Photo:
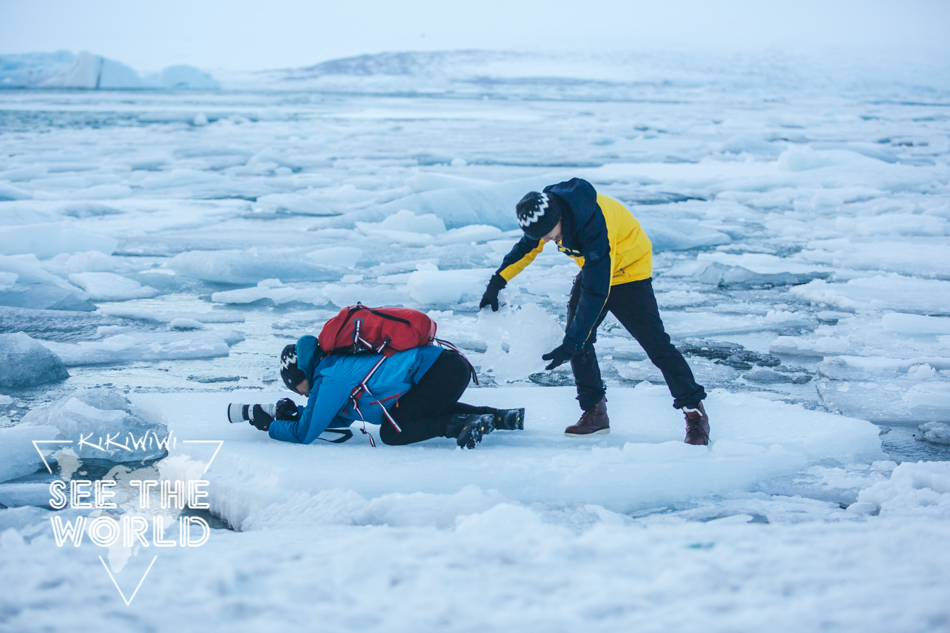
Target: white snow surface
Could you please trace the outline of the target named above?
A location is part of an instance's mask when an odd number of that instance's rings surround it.
[[[486,630],[571,631],[932,631],[948,627],[947,426],[950,416],[950,88],[944,57],[919,63],[759,55],[632,54],[558,55],[461,51],[382,54],[329,62],[314,67],[223,77],[219,93],[201,72],[179,68],[149,79],[90,55],[0,55],[0,85],[31,88],[63,72],[79,85],[162,81],[170,90],[0,90],[0,334],[44,345],[71,367],[66,381],[0,389],[0,504],[0,538],[0,630],[239,630],[460,631]],[[525,431],[491,433],[475,451],[459,451],[450,438],[404,447],[370,447],[362,433],[343,445],[278,444],[250,426],[226,423],[226,404],[277,400],[279,350],[355,302],[424,309],[476,367],[481,382],[463,401],[527,408]],[[655,246],[653,283],[665,328],[707,391],[713,443],[709,448],[685,446],[682,414],[674,409],[662,375],[614,316],[606,316],[596,341],[612,434],[575,442],[562,433],[579,415],[567,366],[547,372],[539,356],[559,344],[577,266],[550,245],[500,293],[501,312],[477,311],[484,287],[520,234],[512,208],[526,192],[577,176],[630,207]],[[116,479],[120,514],[176,519],[178,512],[138,511],[131,479],[197,479],[207,467],[212,514],[240,531],[218,529],[198,548],[56,546],[50,523],[48,477],[31,440],[59,438],[57,428],[22,424],[55,410],[54,422],[120,431],[127,413],[180,439],[166,459],[101,468],[67,449],[49,449],[63,474]],[[111,385],[128,409],[83,401],[76,392]],[[158,554],[130,607],[119,597],[99,554],[128,597]],[[62,510],[56,517],[72,521],[85,510]]]

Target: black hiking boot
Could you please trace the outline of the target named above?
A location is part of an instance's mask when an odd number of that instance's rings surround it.
[[[524,422],[525,408],[517,409],[492,409],[491,411],[494,415],[493,425],[495,430],[523,430],[524,426]]]
[[[685,443],[693,445],[708,445],[710,429],[709,420],[708,416],[705,411],[702,402],[698,402],[694,407],[684,407],[683,410],[686,420],[686,434]]]
[[[453,414],[446,426],[446,437],[455,437],[459,447],[473,449],[481,442],[483,437],[494,430],[494,414]]]

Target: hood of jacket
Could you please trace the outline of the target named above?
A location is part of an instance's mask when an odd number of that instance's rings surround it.
[[[303,371],[310,385],[314,385],[314,374],[317,366],[322,358],[317,339],[311,335],[306,335],[297,340],[296,344],[297,356],[297,365],[300,370]]]

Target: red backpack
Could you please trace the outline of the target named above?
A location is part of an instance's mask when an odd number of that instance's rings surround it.
[[[388,357],[398,352],[436,343],[437,324],[425,314],[417,310],[396,307],[370,308],[359,303],[341,310],[339,314],[327,321],[318,337],[319,346],[323,354],[354,354],[371,351]]]

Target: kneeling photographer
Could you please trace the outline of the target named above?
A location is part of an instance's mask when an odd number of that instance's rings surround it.
[[[380,438],[386,445],[405,445],[440,437],[455,438],[459,447],[471,449],[478,445],[485,435],[497,429],[514,430],[523,428],[524,409],[507,410],[473,406],[459,402],[474,373],[467,360],[457,351],[433,345],[425,345],[387,355],[370,351],[357,354],[323,353],[316,337],[305,335],[294,345],[286,346],[281,355],[281,377],[288,388],[309,398],[306,407],[299,407],[289,398],[282,399],[275,405],[230,405],[229,416],[232,422],[248,421],[258,429],[267,431],[272,439],[308,444],[318,439],[339,443],[351,437],[350,426],[354,421],[366,424],[380,424]]]

